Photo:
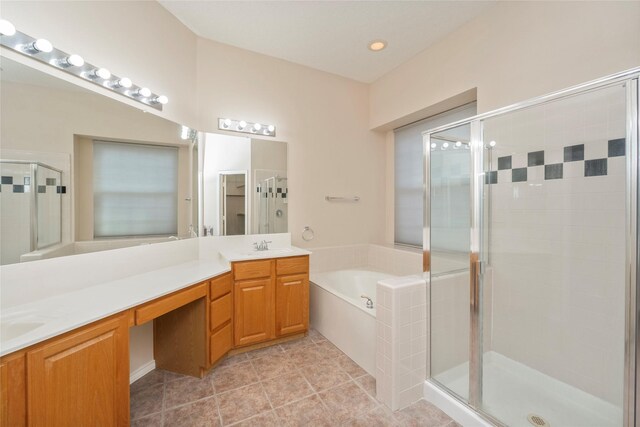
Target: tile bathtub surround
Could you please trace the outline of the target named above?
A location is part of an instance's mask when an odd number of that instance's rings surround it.
[[[375,398],[375,379],[351,362],[319,333],[312,329],[308,336],[294,341],[229,357],[216,367],[203,380],[158,370],[153,371],[131,385],[131,426],[308,426],[411,426],[452,427],[457,426],[454,421],[436,407],[422,400],[401,411],[391,412]],[[271,374],[261,375],[266,370]]]
[[[407,248],[401,248],[372,244],[353,245],[332,247],[313,248],[310,260],[310,272],[320,272],[365,267],[400,276],[405,275],[418,274],[422,272],[422,256],[421,251]]]
[[[377,396],[382,402],[393,410],[405,408],[422,398],[424,382],[426,377],[427,351],[427,330],[426,282],[419,276],[410,276],[406,277],[388,279],[377,283],[377,301],[378,305],[376,322],[377,326],[376,349],[376,381]]]

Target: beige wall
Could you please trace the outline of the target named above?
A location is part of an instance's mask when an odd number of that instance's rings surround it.
[[[387,188],[385,211],[385,243],[393,243],[393,176],[393,128],[428,117],[477,98],[478,114],[631,68],[640,66],[640,2],[526,2],[500,2],[429,48],[370,85],[369,123],[371,128],[387,132],[386,178]]]
[[[371,84],[370,121],[371,128],[376,128],[471,89],[477,88],[478,113],[484,112],[640,65],[640,2],[500,2],[423,52]]]
[[[384,217],[384,136],[368,130],[368,86],[347,79],[207,40],[198,40],[198,103],[201,130],[212,131],[217,130],[217,118],[224,117],[277,124],[277,139],[288,143],[289,226],[294,244],[305,247],[312,247],[381,241]],[[330,204],[323,199],[328,195],[358,195],[362,200],[356,204]],[[301,239],[302,228],[308,224],[315,230],[315,240],[307,243]]]

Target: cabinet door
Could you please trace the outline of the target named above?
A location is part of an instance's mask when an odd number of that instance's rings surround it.
[[[308,275],[304,274],[282,276],[277,278],[276,291],[276,335],[279,336],[308,331],[309,303],[309,284]]]
[[[26,425],[26,385],[25,356],[23,352],[18,354],[4,357],[0,363],[0,427],[17,427]]]
[[[274,306],[274,282],[270,277],[266,279],[239,281],[235,283],[234,294],[234,328],[235,346],[241,346],[265,341],[275,337],[274,325],[275,321]]]
[[[28,417],[29,425],[42,426],[127,426],[129,422],[129,368],[128,345],[128,325],[126,315],[100,322],[62,338],[56,339],[27,353],[27,363],[28,381],[27,385]]]

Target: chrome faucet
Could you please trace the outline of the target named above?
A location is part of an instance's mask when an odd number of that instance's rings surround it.
[[[365,295],[361,295],[361,298],[366,299],[366,308],[371,309],[373,309],[374,305],[373,302],[371,298]]]
[[[254,250],[259,251],[268,251],[269,249],[268,244],[273,242],[270,241],[262,240],[260,243],[256,242],[253,243],[254,247]]]

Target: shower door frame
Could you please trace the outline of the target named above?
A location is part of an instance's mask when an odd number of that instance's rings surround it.
[[[640,339],[636,336],[640,328],[640,240],[638,225],[639,199],[639,135],[640,111],[638,103],[640,98],[640,66],[592,81],[438,127],[423,132],[424,190],[423,269],[427,284],[427,306],[430,307],[431,295],[431,214],[430,173],[431,153],[430,144],[432,135],[464,125],[470,125],[471,186],[470,205],[470,312],[469,397],[467,402],[431,376],[431,333],[429,332],[429,350],[427,354],[427,381],[454,399],[471,408],[481,417],[497,426],[505,425],[499,420],[482,410],[483,373],[482,368],[482,283],[484,270],[487,264],[483,258],[487,252],[483,246],[484,143],[483,138],[483,124],[486,119],[616,85],[625,84],[626,98],[626,135],[629,149],[626,158],[626,209],[625,232],[626,236],[625,283],[625,351],[623,413],[625,427],[633,427],[640,422],[637,415],[640,411]],[[431,329],[430,314],[427,318],[427,330]]]

